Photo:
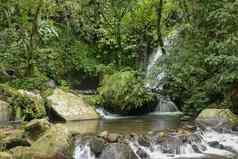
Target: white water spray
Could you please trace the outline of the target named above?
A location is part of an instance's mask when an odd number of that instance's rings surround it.
[[[213,159],[224,158],[235,158],[238,154],[238,135],[233,133],[223,133],[217,132],[211,129],[208,129],[204,131],[199,130],[195,132],[189,136],[186,142],[181,141],[181,139],[177,139],[180,137],[174,137],[174,141],[162,144],[158,143],[151,143],[151,147],[145,147],[139,144],[136,140],[129,143],[133,151],[138,154],[142,154],[146,154],[148,159],[207,159],[212,157]],[[138,155],[138,159],[143,159],[143,156]],[[212,143],[217,145],[210,146]]]

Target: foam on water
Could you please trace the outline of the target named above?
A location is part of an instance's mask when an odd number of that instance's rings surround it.
[[[200,159],[208,158],[208,156],[217,156],[226,158],[230,158],[234,157],[238,155],[238,135],[233,132],[229,133],[223,133],[217,132],[211,129],[208,129],[204,131],[199,130],[192,134],[188,141],[184,143],[179,144],[179,149],[176,148],[169,144],[165,145],[158,144],[152,143],[151,147],[146,147],[142,146],[137,142],[139,141],[130,141],[130,145],[134,152],[138,154],[138,151],[142,151],[148,155],[150,159],[191,159],[195,159],[202,158]],[[221,147],[223,148],[218,148],[212,147],[208,144],[212,142],[216,142],[223,146]],[[162,151],[168,147],[169,147],[174,151],[167,153]],[[138,159],[143,159],[143,158],[138,155]],[[192,137],[195,135],[197,137]]]
[[[171,140],[167,141],[164,143],[151,141],[151,146],[147,147],[140,145],[137,138],[135,138],[132,140],[128,140],[128,143],[132,150],[135,152],[138,159],[197,159],[209,159],[212,155],[212,159],[225,158],[230,159],[228,158],[233,158],[238,156],[238,137],[237,132],[230,131],[230,133],[225,132],[225,133],[218,132],[209,128],[204,131],[198,130],[188,136],[187,140],[185,141],[176,135],[172,136]],[[95,157],[91,151],[88,144],[84,145],[78,144],[75,149],[74,159],[95,159]],[[211,142],[221,146],[211,146]],[[146,154],[147,157],[143,157],[144,155],[141,156],[141,154]]]
[[[179,111],[178,111],[176,106],[170,109],[169,104],[167,109],[166,105],[162,105],[162,107],[164,107],[163,111],[154,110],[156,111],[143,115],[146,117],[153,116],[157,117],[155,116],[175,116],[182,115],[183,113]],[[120,119],[136,118],[139,116],[122,116],[118,114],[113,114],[106,111],[105,109],[101,108],[97,108],[96,111],[103,119],[113,120]]]
[[[85,145],[78,144],[75,148],[74,153],[74,159],[95,159],[95,157],[92,153],[89,146],[87,144]]]

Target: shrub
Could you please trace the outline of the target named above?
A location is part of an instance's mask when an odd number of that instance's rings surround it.
[[[41,118],[45,116],[46,114],[45,108],[44,107],[44,103],[43,99],[40,99],[36,96],[28,95],[27,96],[25,92],[20,92],[20,91],[10,87],[6,85],[0,84],[0,99],[8,102],[9,103],[10,103],[12,111],[10,111],[14,114],[12,114],[13,118],[20,118],[28,121],[35,118]]]
[[[104,108],[113,113],[126,114],[124,115],[136,114],[140,114],[145,113],[151,111],[155,108],[156,103],[156,99],[155,95],[151,93],[146,91],[144,87],[143,81],[138,77],[136,72],[132,71],[125,71],[123,72],[118,72],[111,75],[106,75],[103,80],[102,82],[102,86],[98,89],[100,95],[102,99],[100,105],[102,105]]]

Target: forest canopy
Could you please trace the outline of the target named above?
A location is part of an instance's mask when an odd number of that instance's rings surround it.
[[[238,23],[237,19],[238,13],[238,0],[213,0],[209,1],[201,0],[114,0],[0,0],[0,81],[13,87],[30,90],[35,89],[43,90],[47,89],[46,82],[53,79],[58,85],[77,89],[83,81],[89,79],[100,83],[105,75],[131,70],[136,71],[144,78],[150,55],[159,47],[163,50],[164,59],[158,64],[158,68],[163,69],[167,75],[164,81],[164,94],[169,95],[174,102],[184,111],[191,115],[215,103],[216,107],[229,107],[236,112],[237,108],[236,101],[238,74],[237,68],[238,64]],[[164,46],[165,39],[174,31],[178,32],[172,46],[168,48]]]

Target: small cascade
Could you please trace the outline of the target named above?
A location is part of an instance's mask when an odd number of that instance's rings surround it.
[[[89,144],[83,145],[79,144],[75,147],[74,154],[74,159],[95,159],[95,157],[91,151],[89,146],[87,145]]]
[[[104,119],[116,119],[129,118],[129,116],[122,116],[118,114],[113,114],[105,110],[104,108],[100,107],[96,109],[96,112]]]
[[[148,145],[141,142],[139,135],[132,138],[125,139],[131,149],[136,155],[138,159],[233,159],[238,156],[238,132],[229,131],[223,132],[218,132],[208,127],[206,130],[199,129],[193,132],[189,132],[185,131],[181,133],[180,131],[168,133],[166,136],[159,136],[160,132],[151,136],[149,135],[146,142],[151,144]],[[79,142],[76,146],[74,154],[74,159],[96,159],[95,154],[91,150],[88,143],[84,144]]]
[[[171,135],[161,143],[156,140],[152,142],[150,147],[146,147],[139,144],[138,140],[130,141],[129,143],[132,149],[137,155],[139,159],[219,159],[223,159],[227,158],[228,159],[236,157],[238,154],[238,134],[234,132],[229,133],[225,133],[217,132],[211,129],[208,129],[204,131],[198,130],[190,135],[188,136],[179,136],[178,134],[175,136]]]
[[[158,115],[179,115],[183,113],[181,112],[180,112],[175,104],[171,101],[169,97],[161,96],[162,95],[157,95],[157,97],[158,103],[156,108],[154,112],[153,112],[149,114]]]

